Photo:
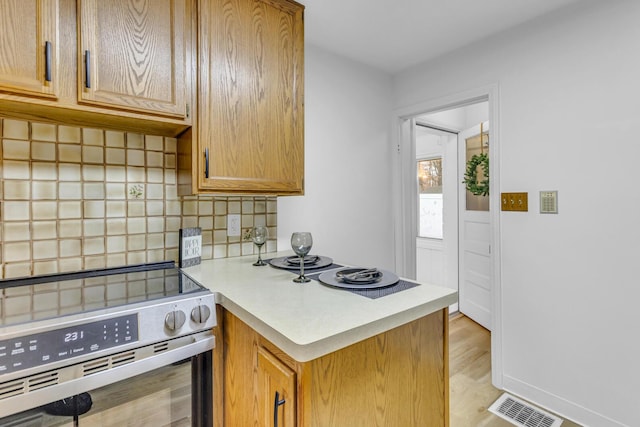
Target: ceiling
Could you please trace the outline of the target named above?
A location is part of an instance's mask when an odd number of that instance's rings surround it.
[[[469,44],[475,41],[516,26],[552,11],[583,0],[297,0],[305,5],[305,35],[307,42],[340,55],[345,56],[390,73],[394,73]]]

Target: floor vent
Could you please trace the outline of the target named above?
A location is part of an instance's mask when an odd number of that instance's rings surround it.
[[[505,393],[493,403],[489,409],[489,411],[517,426],[532,427],[559,427],[562,423],[561,419],[553,415],[539,409],[526,402],[516,398],[506,393]]]

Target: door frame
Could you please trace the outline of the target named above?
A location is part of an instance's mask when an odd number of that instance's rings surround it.
[[[490,212],[492,271],[491,320],[492,325],[491,342],[492,384],[502,390],[503,378],[502,331],[502,305],[500,227],[500,151],[499,92],[498,83],[439,98],[425,101],[406,107],[397,109],[392,112],[392,147],[396,154],[392,165],[394,218],[395,250],[395,269],[402,277],[415,277],[416,267],[416,255],[415,232],[417,228],[417,220],[415,171],[413,166],[415,162],[415,140],[413,136],[413,125],[417,116],[461,107],[479,102],[488,101],[491,148],[489,154],[491,167],[490,202],[493,208]]]

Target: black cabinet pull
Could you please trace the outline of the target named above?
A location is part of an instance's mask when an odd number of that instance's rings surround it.
[[[90,52],[89,50],[85,50],[85,87],[87,88],[91,88],[91,82],[90,63]]]
[[[274,427],[278,427],[278,407],[284,404],[285,404],[286,400],[284,399],[280,400],[280,396],[278,391],[275,392],[274,409]]]
[[[51,64],[52,46],[51,42],[47,41],[45,43],[45,81],[50,82],[52,81],[51,70]]]
[[[209,179],[209,148],[205,148],[205,178]]]

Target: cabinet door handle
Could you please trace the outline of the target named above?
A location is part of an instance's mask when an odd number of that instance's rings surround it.
[[[85,50],[85,87],[87,88],[91,88],[91,81],[90,62],[90,52],[89,50]]]
[[[282,398],[280,401],[280,396],[278,391],[275,392],[274,407],[274,427],[278,427],[278,407],[284,404],[285,404],[286,400]]]
[[[51,42],[47,41],[45,43],[45,81],[50,82],[52,81],[51,70],[51,64],[52,46]]]
[[[209,179],[209,148],[205,148],[205,178]]]

